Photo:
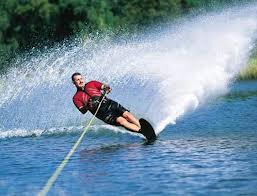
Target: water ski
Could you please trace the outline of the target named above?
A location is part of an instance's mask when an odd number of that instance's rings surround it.
[[[146,120],[142,118],[139,120],[141,127],[141,132],[146,138],[148,142],[152,142],[156,140],[156,135],[154,130],[151,124]]]

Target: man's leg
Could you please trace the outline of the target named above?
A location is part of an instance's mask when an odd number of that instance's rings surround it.
[[[117,118],[116,121],[118,124],[129,130],[133,132],[138,132],[140,129],[140,127],[130,122],[126,119],[125,118],[120,116],[120,117]]]
[[[127,120],[127,121],[136,125],[140,128],[141,126],[138,119],[133,116],[130,112],[126,111],[121,115]]]

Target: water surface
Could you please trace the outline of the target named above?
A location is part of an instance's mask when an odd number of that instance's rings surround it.
[[[50,195],[123,195],[127,194],[134,195],[155,195],[159,194],[166,195],[174,194],[181,195],[204,195],[208,194],[215,195],[257,195],[257,172],[256,168],[257,162],[257,81],[235,83],[232,87],[230,92],[226,95],[210,102],[191,113],[178,120],[176,125],[169,125],[159,136],[158,140],[152,145],[146,145],[143,139],[137,136],[125,133],[116,132],[109,128],[92,128],[86,136],[76,152],[67,165],[50,191]],[[71,148],[83,130],[79,128],[77,130],[45,133],[37,137],[8,137],[0,139],[0,151],[1,155],[0,170],[0,195],[26,195],[37,194]]]

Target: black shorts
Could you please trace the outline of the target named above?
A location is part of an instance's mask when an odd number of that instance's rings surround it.
[[[119,125],[116,121],[118,117],[122,116],[125,111],[130,111],[128,110],[118,103],[110,99],[107,99],[103,101],[99,110],[97,114],[96,113],[96,117],[100,119],[106,123],[111,125],[115,125],[117,126]]]

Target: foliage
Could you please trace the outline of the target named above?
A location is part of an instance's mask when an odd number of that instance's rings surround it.
[[[55,43],[60,41],[79,32],[87,34],[91,32],[102,31],[107,31],[117,29],[122,29],[123,27],[136,28],[170,18],[174,18],[195,8],[205,6],[213,6],[214,2],[219,3],[226,0],[214,0],[210,1],[202,0],[7,0],[0,2],[0,69],[7,65],[10,60],[17,53],[29,49],[43,45]],[[231,2],[236,0],[227,0],[227,2]]]
[[[256,80],[257,78],[257,56],[255,56],[251,58],[247,66],[242,70],[241,71],[239,74],[237,79],[240,80]]]

